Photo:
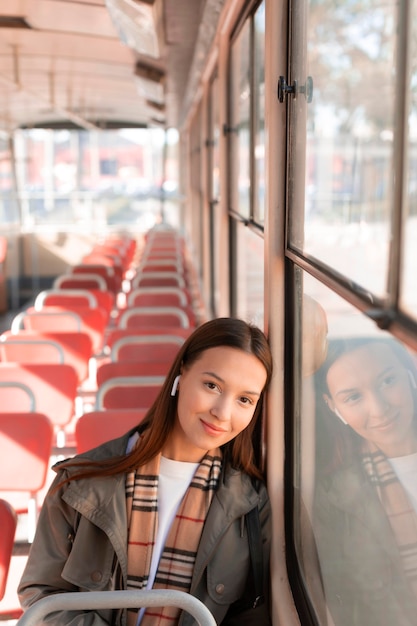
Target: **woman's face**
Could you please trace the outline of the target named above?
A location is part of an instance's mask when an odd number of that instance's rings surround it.
[[[341,356],[329,369],[327,379],[329,394],[325,398],[331,410],[338,411],[342,418],[362,437],[373,442],[389,457],[402,456],[416,451],[417,449],[413,426],[414,405],[409,376],[407,370],[388,346],[381,343],[365,345]]]
[[[196,362],[182,370],[178,388],[177,415],[174,428],[163,450],[163,454],[171,459],[192,462],[199,462],[208,450],[221,446],[236,437],[250,423],[267,378],[266,369],[258,358],[241,350],[227,347],[216,347],[204,351]]]

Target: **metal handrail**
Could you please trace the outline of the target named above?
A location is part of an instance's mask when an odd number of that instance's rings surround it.
[[[144,590],[80,592],[69,592],[50,595],[38,601],[28,608],[18,621],[16,626],[36,626],[41,623],[44,617],[50,613],[61,610],[78,610],[111,609],[147,607],[175,606],[191,614],[200,626],[216,626],[216,622],[210,611],[200,600],[185,592],[174,590]]]

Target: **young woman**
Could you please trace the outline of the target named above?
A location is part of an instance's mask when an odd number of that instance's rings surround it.
[[[336,626],[410,626],[416,623],[417,607],[417,476],[416,371],[411,355],[395,340],[357,338],[330,342],[327,361],[318,373],[319,390],[317,401],[323,403],[318,413],[317,445],[319,452],[317,465],[318,479],[316,494],[314,526],[326,598]]]
[[[264,588],[265,601],[255,608],[248,607],[248,599],[253,603],[253,580],[245,515],[256,507],[259,513],[265,584],[269,579],[270,509],[261,473],[256,461],[253,444],[262,411],[263,397],[272,374],[272,360],[267,340],[260,330],[238,319],[221,318],[204,323],[186,340],[173,364],[157,399],[140,425],[123,437],[56,465],[57,476],[44,502],[27,565],[18,590],[22,606],[26,608],[41,598],[53,593],[73,591],[166,588],[187,591],[202,601],[211,611],[218,624],[269,624],[267,592]],[[76,611],[53,613],[45,621],[49,624],[74,626],[192,624],[193,618],[179,609],[166,607],[161,609]]]

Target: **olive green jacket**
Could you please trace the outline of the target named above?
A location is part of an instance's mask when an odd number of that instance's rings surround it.
[[[125,475],[76,480],[56,489],[56,485],[73,472],[72,468],[60,469],[59,463],[53,467],[58,473],[45,500],[41,511],[36,534],[18,590],[19,598],[24,609],[47,595],[63,592],[119,590],[126,589],[127,567],[127,531],[125,489]],[[224,471],[207,516],[196,558],[190,593],[201,600],[211,611],[218,624],[229,625],[243,623],[258,626],[269,623],[268,601],[255,609],[242,608],[241,613],[233,618],[228,608],[245,595],[245,587],[250,569],[250,557],[244,515],[257,505],[261,523],[265,571],[264,580],[269,584],[270,505],[264,485],[257,491],[247,475],[227,467]],[[89,612],[77,611],[53,613],[44,620],[44,624],[60,626],[126,626],[126,611],[104,609]],[[98,460],[125,454],[131,432],[77,457]],[[192,626],[197,622],[187,613],[183,612],[180,619],[181,626]]]

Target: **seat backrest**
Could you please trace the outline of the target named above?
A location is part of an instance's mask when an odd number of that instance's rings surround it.
[[[102,276],[96,273],[88,272],[90,273],[80,273],[64,274],[56,278],[53,283],[53,289],[95,289],[106,291],[108,289],[106,281]]]
[[[111,249],[101,251],[95,248],[93,251],[83,256],[80,264],[74,266],[73,271],[88,271],[91,267],[95,273],[97,271],[104,276],[110,276],[112,277],[116,275],[122,277],[123,274],[122,261],[119,254]]]
[[[54,306],[64,308],[77,310],[77,307],[99,308],[106,313],[107,320],[114,306],[114,294],[109,291],[104,291],[96,289],[69,289],[61,288],[59,289],[53,289],[45,290],[39,293],[35,300],[34,305],[35,310],[42,311],[47,307]]]
[[[36,410],[36,400],[34,391],[27,383],[20,380],[6,379],[2,379],[0,375],[1,410],[5,411],[16,412],[32,412]],[[1,362],[0,365],[4,365]]]
[[[124,337],[141,336],[145,335],[149,336],[154,335],[174,335],[186,339],[192,333],[193,328],[172,327],[142,326],[137,328],[119,328],[109,329],[105,339],[105,350],[109,355],[112,347],[117,340]]]
[[[21,492],[28,497],[22,508],[20,501],[18,513],[27,513],[28,541],[32,542],[35,533],[40,504],[38,496],[46,486],[48,471],[54,436],[54,429],[52,424],[46,416],[40,413],[22,413],[0,412],[0,491]],[[11,493],[12,503],[16,494]]]
[[[178,307],[132,307],[122,312],[119,319],[119,327],[124,328],[157,326],[158,327],[173,327],[178,326],[184,328],[188,328],[191,326],[189,318],[186,312]]]
[[[0,526],[1,530],[0,537],[0,601],[4,597],[10,564],[11,562],[17,523],[17,516],[12,506],[5,499],[0,499]]]
[[[77,395],[78,381],[77,373],[71,365],[65,364],[29,364],[0,362],[0,385],[14,383],[28,387],[33,397],[33,408],[26,409],[15,402],[13,409],[6,401],[6,394],[2,393],[1,409],[9,411],[19,410],[19,412],[30,410],[45,414],[55,426],[60,427],[67,425],[73,419],[75,400]]]
[[[97,389],[95,410],[112,409],[148,409],[153,403],[156,398],[165,379],[165,376],[130,376],[126,377],[119,377],[107,380]]]
[[[27,412],[18,413],[6,412],[0,412],[0,491],[22,491],[32,493],[37,492],[42,489],[45,485],[54,436],[53,426],[48,418],[41,413]]]
[[[107,441],[121,436],[140,423],[146,414],[146,409],[108,409],[100,411],[92,411],[83,415],[77,420],[75,428],[75,436],[77,453],[81,453],[93,448]]]
[[[190,303],[190,297],[188,292],[184,289],[176,287],[144,287],[131,290],[128,294],[127,299],[127,307],[142,306],[168,306],[187,307]]]
[[[138,272],[174,272],[184,276],[185,272],[184,268],[181,262],[172,261],[166,260],[148,260],[150,259],[142,261],[138,268]]]
[[[97,369],[96,375],[97,387],[98,388],[107,380],[118,377],[135,376],[166,376],[172,363],[159,361],[149,362],[145,361],[141,362],[131,361],[119,361],[117,362],[109,362],[101,364]]]
[[[91,337],[93,352],[97,352],[101,350],[104,333],[108,319],[107,314],[97,307],[93,309],[88,306],[73,306],[71,310],[58,306],[49,306],[37,312],[34,307],[30,307],[24,312],[20,313],[14,318],[11,328],[12,332],[17,332],[22,329],[44,332],[85,332]]]
[[[34,363],[66,363],[73,366],[77,374],[79,383],[83,382],[89,375],[89,361],[92,355],[92,344],[90,336],[83,332],[47,332],[43,333],[23,330],[16,334],[6,331],[0,335],[0,360],[9,362]]]
[[[58,310],[58,307],[50,307],[41,311],[36,311],[34,307],[29,307],[26,311],[20,312],[14,318],[11,325],[11,331],[16,334],[21,330],[50,331],[59,330],[65,330],[77,332],[82,330],[82,323],[81,318],[76,312],[64,309]]]
[[[36,311],[40,311],[49,306],[55,306],[69,308],[76,306],[88,306],[91,308],[97,308],[98,302],[96,297],[91,290],[85,289],[49,289],[40,292],[37,296],[34,303],[34,307]]]
[[[20,331],[16,334],[6,330],[0,337],[0,360],[8,362],[18,362],[37,363],[41,362],[54,363],[63,363],[65,358],[64,351],[59,342],[55,340],[48,339],[40,333],[33,333],[30,331]]]
[[[184,341],[184,339],[175,335],[170,335],[142,335],[120,338],[113,344],[110,355],[112,361],[160,362],[172,363]]]
[[[183,275],[176,272],[166,272],[158,271],[156,272],[137,272],[131,281],[131,285],[132,289],[148,286],[174,286],[182,288],[186,288],[186,283]]]
[[[114,266],[113,262],[108,258],[109,264],[106,264],[106,259],[102,258],[84,258],[84,261],[80,265],[75,265],[72,269],[72,274],[96,274],[101,276],[104,280],[108,289],[115,293],[121,288],[123,273],[123,269]]]

